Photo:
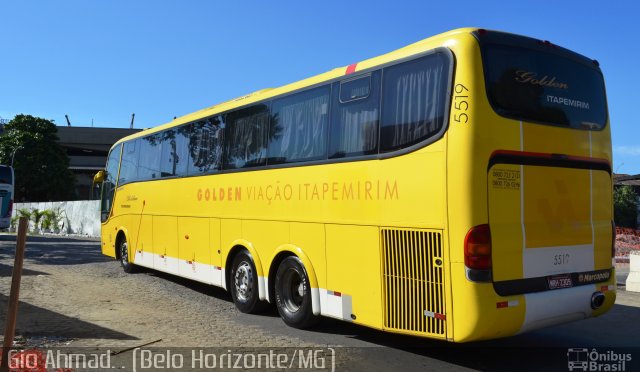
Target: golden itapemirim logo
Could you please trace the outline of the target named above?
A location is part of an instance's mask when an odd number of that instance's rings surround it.
[[[537,73],[529,71],[520,70],[516,72],[515,81],[525,84],[529,84],[538,86],[555,88],[562,89],[569,89],[569,85],[566,83],[556,81],[556,77],[554,76],[549,77],[547,74],[539,78]]]
[[[272,184],[259,185],[231,186],[214,186],[196,189],[196,198],[198,202],[221,201],[264,201],[268,204],[281,201],[348,201],[399,200],[399,188],[397,180],[389,179],[379,179],[375,180],[292,184],[276,182]]]

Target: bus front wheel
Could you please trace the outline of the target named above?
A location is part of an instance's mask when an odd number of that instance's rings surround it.
[[[275,280],[275,293],[277,309],[281,317],[287,325],[301,329],[308,328],[316,324],[321,318],[313,314],[312,308],[311,289],[307,273],[301,260],[295,256],[289,256],[283,260],[278,268]]]
[[[231,294],[234,303],[238,310],[244,313],[256,313],[264,310],[267,304],[259,299],[258,281],[258,277],[254,263],[251,255],[248,251],[243,250],[234,257],[232,265],[232,270],[230,274]]]
[[[136,268],[134,264],[129,261],[129,253],[128,244],[126,238],[122,237],[119,242],[118,247],[120,262],[123,269],[126,273],[131,273],[135,272]]]

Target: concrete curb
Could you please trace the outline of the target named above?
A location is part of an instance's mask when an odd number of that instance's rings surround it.
[[[629,274],[626,281],[626,290],[632,292],[640,292],[640,252],[631,252],[629,256],[629,260],[630,264],[629,269]]]

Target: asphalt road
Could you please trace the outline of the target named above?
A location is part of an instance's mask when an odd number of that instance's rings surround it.
[[[272,340],[280,340],[276,347],[292,341],[301,345],[337,345],[337,356],[349,354],[350,358],[343,370],[389,371],[396,370],[412,371],[416,370],[554,370],[567,371],[567,353],[569,348],[587,348],[602,353],[631,353],[631,360],[624,365],[625,370],[640,370],[640,351],[638,337],[640,333],[640,295],[619,289],[617,303],[609,313],[601,317],[553,327],[505,339],[459,345],[419,338],[390,334],[326,318],[313,330],[299,330],[287,327],[273,310],[261,315],[247,315],[234,312],[230,298],[223,290],[149,270],[135,275],[115,275],[119,270],[117,262],[107,260],[98,254],[100,245],[95,241],[81,241],[77,239],[47,238],[38,237],[29,239],[25,270],[31,270],[33,278],[41,270],[53,280],[56,272],[51,270],[52,265],[64,263],[64,272],[82,276],[89,272],[96,286],[116,280],[126,280],[127,288],[154,287],[145,293],[147,300],[136,302],[138,308],[164,306],[159,302],[150,303],[154,296],[179,298],[181,302],[195,300],[181,309],[183,316],[196,320],[206,311],[199,307],[218,306],[221,312],[232,313],[225,330],[243,328],[239,335],[247,334],[247,330],[260,334],[267,344]],[[1,236],[0,241],[0,257],[5,265],[10,261],[13,237]],[[71,315],[82,318],[86,309]],[[27,299],[37,305],[39,296]],[[59,306],[56,311],[62,311],[67,307]],[[149,329],[155,328],[154,324],[146,324]],[[167,329],[160,332],[181,332]],[[77,281],[85,280],[78,276]],[[2,279],[8,281],[6,274]]]

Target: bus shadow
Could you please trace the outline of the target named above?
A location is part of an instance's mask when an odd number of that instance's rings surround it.
[[[71,236],[43,235],[34,235],[28,234],[26,238],[27,242],[47,242],[51,243],[70,242],[100,242],[99,238],[91,237],[83,237],[79,236],[75,237]],[[8,241],[15,242],[17,235],[13,234],[0,234],[0,242]]]
[[[126,340],[139,340],[136,337],[94,324],[75,318],[66,316],[60,313],[20,301],[15,334],[28,337],[53,337],[61,339],[103,339]],[[0,323],[6,324],[6,311],[8,303],[8,297],[0,293]]]
[[[233,304],[233,301],[230,293],[223,288],[199,282],[193,280],[180,277],[170,274],[143,267],[139,267],[138,273],[142,273],[165,280],[202,294]],[[278,318],[280,317],[275,305],[269,304],[264,310],[259,313],[250,315],[259,317],[263,316],[268,317]]]
[[[171,274],[144,267],[139,267],[138,273],[142,273],[162,279],[208,296],[211,296],[217,299],[232,302],[231,296],[225,289],[208,284],[203,283]]]
[[[0,263],[0,277],[5,277],[12,276],[13,268],[13,266]],[[47,273],[23,268],[22,272],[22,276],[48,275],[50,275]]]
[[[68,238],[34,236],[28,236],[25,251],[25,261],[31,260],[38,264],[53,265],[72,265],[110,261],[110,258],[102,254],[99,241]],[[15,235],[0,235],[0,258],[13,258],[15,254]]]

